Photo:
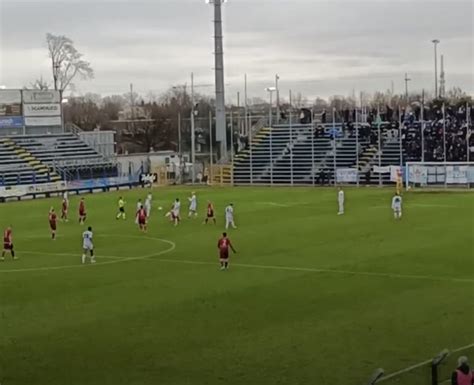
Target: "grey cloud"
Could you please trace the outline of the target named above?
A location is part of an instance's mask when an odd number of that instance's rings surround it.
[[[338,0],[334,1],[302,0],[230,0],[225,6],[225,51],[226,75],[230,84],[229,95],[241,87],[243,74],[248,73],[255,83],[254,92],[262,94],[260,85],[269,83],[277,71],[291,83],[284,86],[311,90],[317,82],[319,92],[342,93],[355,86],[368,89],[386,88],[391,79],[401,78],[405,71],[413,73],[413,83],[423,87],[431,86],[432,56],[431,38],[441,38],[440,51],[446,54],[448,86],[460,85],[472,92],[474,88],[472,84],[472,2],[463,0],[445,1],[416,0],[406,1],[370,0]],[[45,32],[61,33],[71,37],[95,68],[96,80],[78,85],[80,90],[108,93],[117,92],[130,82],[136,83],[138,88],[159,90],[187,79],[191,70],[206,83],[213,81],[212,8],[200,0],[141,0],[135,1],[95,0],[0,0],[0,82],[21,86],[40,74],[49,75],[44,44]],[[308,84],[304,88],[301,82],[306,80]]]

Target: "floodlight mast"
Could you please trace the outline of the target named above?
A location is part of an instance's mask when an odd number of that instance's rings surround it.
[[[215,72],[216,113],[216,141],[220,142],[220,156],[221,160],[226,161],[228,157],[227,150],[227,130],[225,104],[224,66],[223,42],[222,23],[222,5],[226,0],[210,0],[207,2],[214,5],[214,28]]]

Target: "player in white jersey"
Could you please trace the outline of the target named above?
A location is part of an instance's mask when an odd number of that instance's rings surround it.
[[[94,255],[93,237],[92,228],[90,227],[89,226],[87,230],[83,232],[82,236],[83,242],[83,246],[82,263],[84,264],[86,261],[86,256],[89,252],[91,264],[96,262]]]
[[[138,212],[142,207],[143,205],[141,199],[138,199],[136,206],[136,209],[135,224],[139,225],[138,224]]]
[[[234,219],[234,210],[233,205],[231,202],[225,209],[226,228],[227,230],[231,225],[234,229],[238,228],[235,226]]]
[[[343,188],[339,188],[338,195],[338,204],[339,208],[338,215],[343,215],[344,213],[344,207],[345,195],[343,190],[341,189]]]
[[[396,194],[392,199],[392,207],[391,205],[394,214],[394,218],[397,219],[401,219],[402,215],[402,198],[397,192]]]
[[[171,212],[171,218],[174,223],[174,224],[176,227],[179,223],[181,219],[180,216],[180,210],[181,204],[178,197],[173,204]]]
[[[152,194],[148,194],[146,199],[144,207],[146,212],[147,218],[151,217],[150,216],[151,210],[152,198]]]
[[[195,192],[192,192],[192,193],[191,197],[188,198],[189,204],[189,209],[188,218],[191,218],[192,216],[197,217],[197,198]]]

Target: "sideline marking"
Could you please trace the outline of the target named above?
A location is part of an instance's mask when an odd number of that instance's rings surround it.
[[[386,381],[392,378],[411,371],[420,367],[427,365],[431,363],[433,359],[432,358],[419,363],[400,370],[392,373],[386,376],[384,376],[378,381],[381,382]],[[474,343],[452,350],[448,351],[450,355],[467,349],[472,348],[474,347]]]
[[[104,256],[104,258],[113,259],[105,262],[97,262],[94,264],[83,264],[79,263],[74,265],[51,266],[17,269],[0,269],[0,273],[11,273],[22,272],[39,271],[62,270],[76,268],[83,268],[91,266],[106,265],[125,262],[125,261],[142,260],[153,258],[171,252],[176,248],[176,244],[174,242],[164,239],[147,236],[127,236],[121,235],[122,238],[146,239],[163,242],[169,245],[167,249],[147,255],[132,257]],[[67,255],[72,256],[72,255],[80,257],[80,252],[77,254],[62,253],[56,254],[45,252],[37,254],[50,255]],[[99,237],[113,237],[118,235],[101,234]],[[24,252],[32,254],[37,252]],[[97,258],[102,258],[99,254]]]
[[[439,276],[412,275],[406,274],[397,274],[377,272],[369,272],[319,268],[312,268],[283,266],[265,265],[244,264],[240,263],[233,263],[232,266],[248,268],[265,269],[277,270],[296,271],[320,273],[326,273],[350,275],[372,276],[376,277],[391,278],[409,279],[422,280],[441,281],[470,283],[474,283],[474,279],[468,278],[443,277]],[[216,263],[203,261],[198,261],[174,259],[157,259],[155,261],[164,262],[201,265],[216,265]]]

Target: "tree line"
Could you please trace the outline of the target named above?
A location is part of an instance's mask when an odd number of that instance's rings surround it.
[[[190,92],[185,86],[171,87],[160,95],[149,94],[144,96],[134,93],[104,96],[90,93],[80,96],[74,96],[74,81],[78,79],[88,80],[95,76],[91,65],[75,47],[73,41],[65,36],[47,33],[46,40],[51,66],[52,84],[40,77],[24,88],[33,89],[58,89],[63,95],[67,91],[72,93],[63,104],[65,122],[74,124],[84,130],[116,130],[120,128],[119,141],[126,142],[134,146],[136,151],[144,151],[166,149],[190,148],[190,120],[193,103]],[[400,109],[404,111],[412,110],[419,112],[422,103],[427,111],[438,109],[444,103],[456,108],[461,105],[472,104],[472,98],[459,88],[453,88],[447,92],[443,99],[435,98],[429,93],[394,94],[389,90],[370,94],[366,92],[346,96],[338,95],[326,99],[318,97],[311,101],[299,92],[290,100],[280,99],[280,108],[282,120],[286,119],[290,109],[297,113],[299,109],[306,108],[320,114],[330,115],[334,108],[338,113],[338,119],[343,119],[362,106],[371,111],[380,110],[388,116]],[[213,98],[195,92],[194,96],[197,142],[208,143],[210,134],[209,127],[213,127],[213,120],[209,118],[209,112],[215,110],[215,102]],[[253,115],[268,114],[269,103],[258,97],[247,100]],[[228,104],[227,109],[243,120],[243,108]],[[239,131],[236,125],[234,121],[234,130]]]

